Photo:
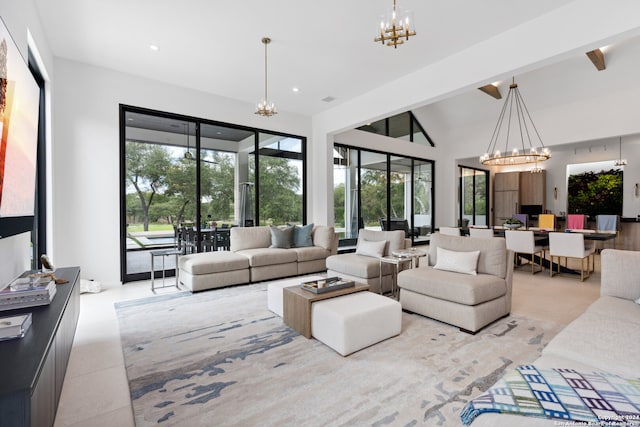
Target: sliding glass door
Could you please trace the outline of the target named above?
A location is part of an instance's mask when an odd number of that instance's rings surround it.
[[[489,208],[488,193],[489,171],[465,167],[460,167],[460,195],[459,199],[460,213],[459,217],[461,225],[489,225],[488,206]]]
[[[306,220],[305,199],[305,138],[261,132],[255,129],[218,123],[166,113],[121,106],[121,274],[123,282],[148,279],[151,273],[151,251],[178,247],[185,252],[196,252],[228,249],[228,244],[216,245],[222,232],[215,228],[224,229],[240,226],[293,223],[304,224]],[[165,275],[175,275],[175,257],[165,257]],[[156,276],[161,274],[156,262]]]
[[[402,230],[415,242],[428,242],[434,220],[433,213],[433,161],[410,158],[392,154],[370,151],[335,144],[334,149],[334,170],[333,174],[334,206],[334,219],[341,246],[349,246],[354,245],[358,236],[357,231],[363,228],[377,230]]]

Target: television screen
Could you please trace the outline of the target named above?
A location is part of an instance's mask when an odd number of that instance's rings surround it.
[[[13,40],[2,21],[0,29],[0,218],[34,216],[34,209],[38,130],[39,96],[39,88]]]

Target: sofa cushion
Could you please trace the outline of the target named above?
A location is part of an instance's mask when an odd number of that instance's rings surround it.
[[[312,237],[314,246],[318,246],[327,250],[331,250],[334,239],[335,231],[334,227],[326,226],[315,226],[312,232]]]
[[[359,255],[377,258],[383,257],[384,252],[387,242],[383,240],[379,241],[368,241],[364,239],[358,239],[356,250],[355,254]]]
[[[270,226],[271,239],[271,243],[270,248],[277,248],[288,249],[292,247],[293,239],[293,226],[281,227]]]
[[[330,254],[329,250],[320,247],[312,246],[313,247],[308,247],[292,248],[291,250],[295,252],[297,257],[297,262],[302,262],[318,260],[326,259]]]
[[[601,277],[601,295],[606,295],[614,297],[623,298],[634,301],[640,299],[640,281],[637,276],[640,272],[638,265],[640,259],[637,251],[606,249],[601,252],[601,264],[607,268],[602,268]],[[635,275],[635,280],[629,279]]]
[[[398,287],[435,298],[471,306],[495,299],[506,294],[507,290],[507,285],[505,280],[496,276],[485,274],[479,274],[475,276],[449,272],[421,266],[421,267],[400,272],[398,276]]]
[[[230,231],[230,249],[234,252],[240,251],[245,249],[264,248],[268,248],[271,244],[271,233],[269,227],[265,226],[259,226],[257,227],[233,227]]]
[[[637,320],[640,315],[640,307],[630,300],[621,299],[617,300],[598,301],[583,314],[558,333],[543,351],[543,356],[552,355],[574,360],[582,364],[590,365],[609,372],[632,378],[637,377],[640,351],[640,340],[633,338],[638,336],[638,324]],[[619,316],[610,312],[614,308],[623,312]]]
[[[433,268],[441,270],[473,275],[477,275],[476,268],[477,270],[477,263],[480,251],[472,251],[466,252],[450,251],[439,246],[437,249],[437,263]]]
[[[636,324],[640,328],[640,307],[626,299],[607,296],[602,296],[587,308],[586,312],[619,320],[619,321],[623,322]]]
[[[193,275],[199,275],[232,271],[249,268],[249,262],[246,257],[232,252],[221,251],[211,252],[184,255],[179,258],[179,269]]]
[[[377,258],[361,256],[354,253],[345,253],[347,254],[333,255],[328,257],[326,261],[327,269],[357,277],[367,279],[379,277],[380,273],[380,262]],[[391,274],[391,264],[383,264],[383,275]]]
[[[254,249],[247,249],[236,252],[247,258],[251,267],[267,266],[272,265],[288,263],[293,263],[297,261],[297,255],[294,250],[277,248],[256,248]]]
[[[294,225],[293,230],[292,247],[308,247],[313,246],[312,233],[314,225],[313,223],[302,226]]]
[[[437,248],[440,247],[450,250],[457,251],[470,251],[479,250],[480,254],[478,260],[477,273],[483,273],[505,278],[507,271],[507,250],[504,238],[484,239],[471,239],[467,237],[443,235],[439,233],[435,233],[431,237],[429,248],[429,265],[432,266],[437,263]]]
[[[359,231],[358,238],[358,243],[360,240],[375,241],[379,241],[383,240],[388,242],[385,247],[384,256],[388,256],[394,251],[400,250],[405,248],[405,232],[400,230],[392,231],[380,231],[363,229]]]

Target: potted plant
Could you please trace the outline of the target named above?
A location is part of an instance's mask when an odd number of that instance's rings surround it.
[[[521,227],[525,224],[524,223],[518,219],[514,218],[508,218],[503,224],[504,227],[510,229],[516,229]]]

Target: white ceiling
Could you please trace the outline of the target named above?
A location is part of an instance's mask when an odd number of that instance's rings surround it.
[[[269,93],[279,110],[311,115],[318,113],[450,56],[464,49],[567,4],[571,0],[403,0],[398,4],[413,11],[417,35],[396,50],[373,42],[380,15],[391,6],[393,0],[326,0],[322,1],[296,0],[258,1],[184,0],[180,2],[165,0],[35,0],[53,53],[57,56],[239,100],[254,103],[263,96],[264,48],[260,40],[265,35],[272,39],[269,49]],[[337,99],[329,104],[321,100],[328,95]],[[157,53],[149,49],[150,44],[159,45]],[[301,89],[297,94],[292,91],[293,86]]]

